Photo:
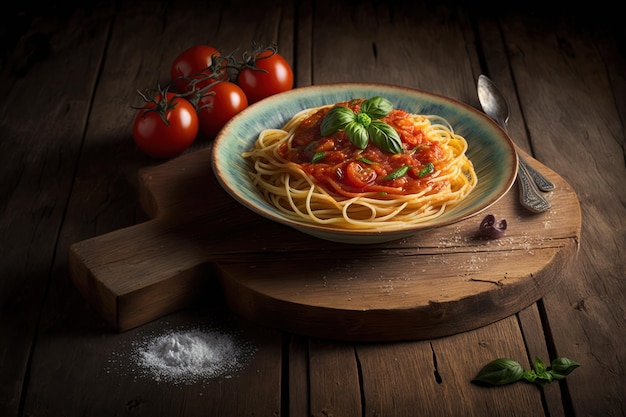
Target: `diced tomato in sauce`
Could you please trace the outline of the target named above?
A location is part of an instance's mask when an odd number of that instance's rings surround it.
[[[284,146],[280,155],[297,164],[321,186],[328,190],[348,194],[371,192],[396,195],[413,194],[420,192],[429,186],[429,175],[419,176],[420,172],[431,162],[437,170],[437,161],[441,159],[442,152],[438,144],[428,141],[423,131],[416,127],[406,111],[394,110],[381,120],[391,126],[398,132],[403,144],[404,152],[396,154],[383,151],[370,141],[365,149],[361,150],[353,146],[344,130],[323,138],[320,132],[320,123],[330,108],[320,110],[307,118],[299,125],[294,134],[291,153]],[[346,106],[358,113],[361,99],[338,104]],[[396,178],[392,178],[395,171],[405,166],[409,167],[405,174]],[[323,154],[323,157],[313,162],[314,156]]]

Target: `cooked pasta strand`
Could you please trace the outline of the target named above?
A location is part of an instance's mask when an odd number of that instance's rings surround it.
[[[252,149],[242,155],[251,160],[250,179],[270,202],[287,217],[299,221],[304,221],[347,229],[385,230],[404,225],[414,225],[434,219],[464,199],[477,185],[477,177],[472,164],[466,155],[467,141],[462,136],[455,134],[448,122],[440,116],[407,114],[406,120],[400,120],[397,124],[411,131],[422,131],[425,140],[418,146],[436,146],[438,150],[435,168],[428,176],[428,180],[418,192],[405,193],[400,185],[374,184],[362,190],[345,187],[340,180],[341,169],[337,169],[337,178],[329,178],[323,185],[307,172],[303,164],[293,162],[287,157],[296,147],[293,143],[296,132],[303,123],[318,112],[332,106],[322,106],[301,111],[286,123],[282,129],[269,129],[261,132]],[[405,144],[406,152],[410,151],[410,145]]]

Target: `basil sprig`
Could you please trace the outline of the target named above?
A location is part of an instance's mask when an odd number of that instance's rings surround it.
[[[313,156],[311,160],[311,163],[315,163],[325,158],[326,157],[326,153],[324,152],[316,152]]]
[[[484,366],[472,381],[474,383],[481,383],[489,385],[499,386],[509,384],[522,380],[542,386],[544,386],[555,380],[559,380],[563,379],[581,365],[578,362],[562,357],[553,360],[550,367],[546,366],[540,359],[535,357],[532,370],[524,370],[518,362],[507,358],[500,358],[493,361]]]
[[[392,103],[388,100],[379,96],[375,96],[361,103],[360,110],[357,114],[349,108],[344,106],[336,106],[330,109],[322,121],[321,126],[321,135],[326,136],[331,135],[343,129],[346,133],[353,145],[360,149],[365,149],[370,140],[377,146],[383,150],[394,154],[403,152],[402,143],[398,133],[390,126],[382,121],[378,120],[388,115],[393,109]]]
[[[433,172],[434,170],[434,164],[431,162],[429,162],[420,171],[418,175],[419,178],[422,178],[427,175]]]
[[[407,173],[410,168],[410,166],[409,165],[405,165],[393,171],[383,178],[385,180],[394,180],[399,178],[403,176]]]

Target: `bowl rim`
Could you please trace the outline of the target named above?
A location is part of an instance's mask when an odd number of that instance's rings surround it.
[[[513,185],[517,176],[518,164],[518,155],[514,144],[509,136],[499,125],[483,112],[457,99],[435,93],[414,88],[383,83],[367,82],[339,82],[333,83],[315,84],[296,88],[268,97],[249,106],[229,120],[224,126],[213,141],[210,156],[210,163],[215,176],[218,182],[227,193],[238,202],[253,212],[265,218],[326,239],[326,234],[340,234],[346,238],[355,237],[370,237],[399,234],[408,235],[457,223],[480,214],[492,206],[505,196]],[[222,143],[227,139],[230,128],[258,108],[262,106],[270,106],[274,102],[282,100],[292,95],[296,99],[304,93],[324,92],[339,88],[344,89],[356,88],[362,89],[367,88],[384,89],[401,93],[425,97],[433,101],[443,102],[461,109],[465,112],[491,125],[499,134],[508,151],[512,166],[506,170],[509,174],[499,191],[488,200],[481,204],[479,208],[460,215],[445,217],[438,217],[431,222],[419,223],[402,227],[382,230],[370,229],[349,229],[295,220],[282,216],[279,212],[265,209],[249,202],[237,189],[225,180],[217,155]],[[452,210],[462,207],[462,202],[455,206]],[[287,116],[285,122],[291,117]]]

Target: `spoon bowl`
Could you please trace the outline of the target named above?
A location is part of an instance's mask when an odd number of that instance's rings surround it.
[[[542,195],[540,191],[548,191],[554,189],[554,184],[547,179],[527,163],[522,157],[518,155],[519,166],[518,169],[518,176],[520,188],[520,203],[531,211],[537,213],[547,211],[551,206],[547,199]],[[505,97],[498,88],[493,81],[486,76],[481,74],[478,79],[477,88],[478,97],[483,111],[497,123],[508,135],[508,122],[510,115],[510,110],[508,102]]]
[[[508,130],[508,121],[510,117],[510,108],[508,102],[505,97],[496,86],[491,79],[481,74],[479,77],[477,87],[478,97],[484,112],[493,119],[506,131]]]

